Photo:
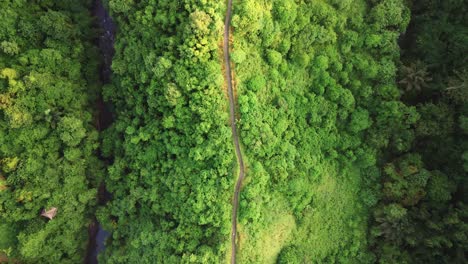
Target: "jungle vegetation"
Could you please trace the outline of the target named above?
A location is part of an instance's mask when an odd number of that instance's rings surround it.
[[[468,106],[467,102],[468,4],[463,0],[234,0],[232,23],[231,56],[236,91],[239,135],[247,168],[239,205],[237,263],[467,263],[468,246]],[[46,1],[0,0],[0,263],[7,257],[22,263],[83,263],[87,240],[87,227],[95,216],[111,235],[99,257],[100,263],[224,263],[229,262],[232,200],[238,167],[233,146],[222,55],[222,43],[226,5],[224,1],[192,0],[104,0],[117,28],[110,84],[102,85],[99,76],[100,57],[95,38],[99,32],[90,13],[91,1]],[[109,105],[115,119],[107,130],[96,132],[97,99],[101,97]],[[103,183],[111,197],[106,204],[97,206],[97,188]],[[41,216],[42,209],[59,208],[53,220]]]
[[[47,1],[1,0],[0,9],[0,263],[5,255],[22,263],[80,263],[84,257],[87,241],[87,228],[94,214],[96,202],[96,185],[102,178],[103,169],[96,153],[99,143],[94,123],[94,101],[100,88],[97,67],[98,52],[92,41],[92,19],[89,13],[90,1]],[[48,210],[53,207],[57,208],[57,215],[51,220],[41,216],[41,210]]]
[[[234,179],[233,172],[236,168],[227,110],[228,104],[223,91],[223,77],[218,46],[222,39],[224,4],[217,1],[206,1],[202,4],[195,1],[152,1],[136,3],[125,1],[109,1],[110,13],[116,21],[118,29],[115,46],[116,52],[112,64],[113,84],[103,87],[104,99],[111,102],[115,109],[116,120],[103,135],[102,151],[104,156],[112,160],[105,182],[112,199],[99,213],[100,221],[112,234],[101,260],[107,263],[176,263],[180,262],[221,263],[226,261],[230,234],[231,199]]]
[[[410,19],[409,9],[400,1],[331,1],[246,1],[239,4],[238,13],[233,19],[235,29],[233,58],[236,65],[240,109],[242,120],[240,129],[250,166],[240,211],[245,240],[240,242],[241,263],[273,262],[277,258],[280,263],[372,263],[376,257],[367,250],[370,246],[367,234],[369,215],[379,199],[379,161],[381,152],[393,151],[404,152],[410,147],[411,136],[407,133],[419,117],[416,109],[400,101],[400,92],[395,82],[400,54],[397,39],[405,29]]]

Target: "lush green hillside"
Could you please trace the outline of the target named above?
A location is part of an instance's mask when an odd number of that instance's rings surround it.
[[[94,187],[101,173],[99,162],[94,154],[98,146],[98,134],[93,127],[93,99],[99,85],[95,58],[97,54],[90,39],[91,18],[88,11],[88,1],[13,1],[3,0],[0,9],[0,255],[4,254],[23,263],[79,263],[83,260],[87,239],[87,227],[93,214],[96,192]],[[43,209],[48,210],[53,207],[58,208],[57,215],[50,221],[40,215]]]
[[[227,255],[230,229],[231,203],[235,165],[227,108],[228,104],[223,91],[223,75],[221,66],[219,46],[222,36],[224,4],[213,1],[201,3],[191,1],[152,1],[145,3],[110,1],[110,9],[117,22],[116,54],[112,65],[114,85],[105,87],[103,96],[115,106],[117,119],[110,129],[104,133],[103,153],[113,161],[106,182],[108,190],[112,193],[112,200],[100,214],[105,228],[113,233],[102,260],[107,263],[178,263],[183,262],[216,263],[224,262]]]
[[[237,77],[241,120],[241,135],[250,166],[242,196],[240,221],[243,227],[240,243],[241,263],[274,263],[278,256],[281,263],[363,263],[370,262],[372,257],[367,251],[367,223],[370,206],[374,206],[378,198],[373,190],[378,188],[379,171],[376,162],[382,148],[400,149],[407,148],[408,142],[407,128],[416,121],[417,115],[414,108],[409,108],[399,101],[400,94],[395,82],[399,57],[398,37],[409,22],[409,11],[401,1],[383,1],[379,3],[366,3],[362,1],[282,1],[246,1],[238,4],[234,18],[234,46],[233,57]],[[290,215],[285,223],[284,215]]]
[[[237,263],[467,263],[468,246],[467,174],[468,170],[468,106],[467,102],[468,4],[463,0],[234,0],[230,43],[239,135],[247,172],[241,188],[237,232]],[[23,263],[83,263],[89,222],[95,214],[105,230],[111,233],[99,258],[101,263],[228,263],[231,253],[231,214],[235,180],[239,171],[233,146],[222,46],[226,5],[225,1],[113,0],[104,1],[117,26],[111,83],[100,88],[98,64],[102,56],[97,51],[90,0],[77,1],[0,0],[0,263],[8,257]],[[93,128],[100,105],[94,103],[101,94],[116,120],[100,134]],[[96,187],[102,180],[110,194],[108,202],[96,209]],[[59,208],[53,220],[41,216],[42,209]]]

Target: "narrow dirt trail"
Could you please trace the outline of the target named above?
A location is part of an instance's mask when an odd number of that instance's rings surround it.
[[[229,52],[230,48],[229,43],[230,26],[232,11],[232,0],[228,0],[228,3],[226,12],[224,32],[223,49],[225,66],[225,70],[229,100],[230,114],[230,120],[237,161],[239,165],[239,173],[235,188],[233,200],[232,218],[231,237],[231,264],[236,264],[236,249],[237,227],[237,215],[239,203],[240,190],[245,174],[245,169],[242,154],[240,148],[239,138],[237,128],[237,124],[235,112],[235,107],[236,105],[234,95],[232,77],[230,56]]]

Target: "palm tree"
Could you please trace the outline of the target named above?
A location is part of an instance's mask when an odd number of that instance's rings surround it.
[[[451,98],[457,102],[462,103],[466,102],[468,99],[468,71],[464,70],[463,72],[455,71],[454,73],[454,77],[451,77],[448,82],[449,86],[445,90]]]
[[[428,86],[428,82],[432,80],[427,70],[427,66],[423,64],[420,60],[415,63],[410,63],[408,66],[402,65],[400,74],[403,78],[398,82],[404,87],[407,92],[415,90],[420,91]]]

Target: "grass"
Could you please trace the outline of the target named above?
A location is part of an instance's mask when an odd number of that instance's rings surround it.
[[[301,263],[359,263],[359,255],[366,252],[366,245],[361,241],[366,241],[366,229],[367,211],[360,204],[359,194],[361,183],[359,170],[352,168],[340,171],[329,165],[323,165],[318,179],[310,184],[310,190],[313,194],[312,202],[306,206],[301,215],[296,218],[290,208],[288,199],[275,190],[270,197],[265,199],[251,200],[251,204],[240,206],[246,210],[258,210],[261,220],[255,224],[249,221],[241,221],[238,226],[239,237],[238,244],[238,263],[277,263],[281,250],[290,246],[296,247]],[[249,192],[249,184],[244,191]],[[260,176],[262,175],[250,175],[250,177]]]
[[[303,213],[302,222],[295,231],[294,238],[290,243],[294,245],[304,254],[304,262],[309,263],[332,263],[336,261],[340,263],[353,263],[357,256],[365,250],[361,241],[366,241],[366,219],[367,211],[361,207],[359,201],[360,177],[358,169],[349,169],[341,172],[341,176],[330,167],[323,174],[320,181],[311,190],[314,194],[312,203]]]
[[[262,212],[264,220],[263,225],[260,230],[255,230],[253,226],[239,224],[238,230],[240,235],[239,236],[238,261],[240,263],[275,263],[278,255],[285,244],[291,239],[296,226],[295,219],[292,213],[288,210],[286,202],[283,197],[278,194],[280,196],[273,196],[274,198],[262,208]]]

